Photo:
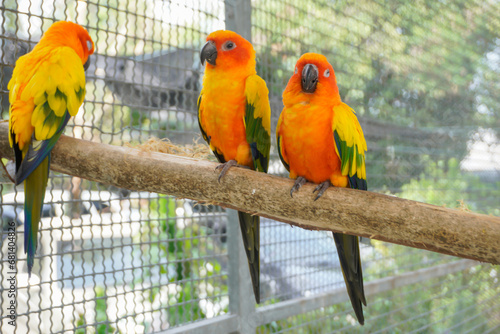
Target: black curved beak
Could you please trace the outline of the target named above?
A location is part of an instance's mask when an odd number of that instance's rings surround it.
[[[216,65],[217,51],[215,44],[213,41],[208,41],[203,47],[200,54],[200,59],[203,66],[205,61],[214,66]]]
[[[318,69],[316,65],[310,64],[306,64],[303,69],[302,71],[302,75],[301,82],[302,90],[307,93],[314,93],[318,82],[318,78],[319,74]]]
[[[87,60],[83,66],[84,66],[84,71],[85,71],[89,68],[90,62],[90,55]]]

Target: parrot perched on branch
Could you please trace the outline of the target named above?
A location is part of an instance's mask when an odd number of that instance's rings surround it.
[[[52,24],[32,51],[17,60],[12,77],[8,85],[10,106],[9,111],[10,146],[14,148],[16,165],[15,184],[24,183],[25,201],[24,205],[25,219],[24,224],[25,228],[24,233],[25,237],[24,248],[27,255],[28,271],[30,275],[34,262],[34,256],[37,246],[37,235],[48,177],[50,161],[50,153],[63,131],[70,117],[76,115],[83,102],[85,94],[85,71],[89,63],[89,57],[94,51],[94,44],[88,32],[82,27],[72,22],[61,21]]]
[[[297,61],[294,71],[283,94],[284,108],[279,119],[276,132],[279,155],[291,178],[296,180],[290,192],[291,197],[307,181],[319,184],[313,191],[317,193],[315,200],[319,199],[329,186],[367,190],[365,159],[365,152],[367,148],[362,129],[353,110],[341,101],[333,68],[324,56],[312,53],[306,53]],[[364,324],[362,304],[366,305],[363,283],[358,237],[337,233],[333,233],[348,294],[359,323]]]
[[[207,61],[203,81],[203,86],[198,101],[198,119],[201,132],[216,157],[221,164],[216,168],[221,170],[219,177],[219,182],[231,166],[239,165],[261,172],[267,172],[269,163],[270,141],[270,117],[271,113],[268,95],[268,90],[264,80],[256,74],[255,52],[251,43],[233,31],[221,31],[212,32],[207,38],[207,42],[202,49],[200,57],[202,64]],[[259,257],[260,239],[259,217],[242,212],[238,212],[241,230],[249,266],[256,302],[260,303],[260,261]]]

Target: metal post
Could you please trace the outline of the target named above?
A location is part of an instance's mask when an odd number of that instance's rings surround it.
[[[251,41],[251,0],[225,0],[225,19],[226,29],[233,31],[239,34],[249,41]]]
[[[228,226],[227,230],[228,236],[229,274],[229,309],[231,313],[238,315],[238,329],[237,333],[255,333],[257,325],[255,302],[249,270],[240,230],[237,211],[228,209]]]
[[[249,270],[241,234],[237,212],[234,210],[228,210],[228,228],[229,278],[229,309],[231,313],[238,316],[238,333],[255,333],[257,325],[255,302]],[[249,41],[251,41],[251,0],[225,0],[225,21],[226,29],[238,33]]]

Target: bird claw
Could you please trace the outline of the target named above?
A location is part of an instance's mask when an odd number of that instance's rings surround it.
[[[318,191],[318,193],[314,201],[318,200],[328,188],[332,185],[330,181],[331,180],[328,180],[321,183],[314,189],[313,193],[316,193],[314,192]]]
[[[298,176],[293,186],[290,191],[290,195],[293,199],[293,192],[298,192],[302,185],[303,185],[308,181],[303,177]]]
[[[230,168],[233,166],[237,166],[237,164],[236,160],[230,160],[225,163],[220,164],[214,169],[217,170],[222,169],[218,178],[218,182],[220,183],[222,178],[223,178],[229,169]]]

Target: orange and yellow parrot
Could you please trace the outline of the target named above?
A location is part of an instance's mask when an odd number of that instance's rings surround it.
[[[255,52],[251,43],[233,31],[220,31],[212,32],[207,38],[207,42],[202,49],[200,57],[202,64],[207,61],[203,81],[203,85],[198,102],[198,119],[201,132],[216,157],[221,164],[216,168],[221,170],[219,177],[219,182],[231,166],[240,165],[262,172],[267,172],[269,162],[270,140],[270,108],[268,96],[268,90],[263,79],[256,74]],[[260,303],[260,261],[259,257],[260,237],[259,217],[242,212],[238,212],[241,230],[248,261],[256,302]]]
[[[94,44],[87,31],[82,27],[74,23],[62,21],[52,25],[31,52],[19,58],[16,63],[11,80],[8,85],[10,106],[9,115],[10,144],[15,150],[16,170],[15,180],[16,185],[24,182],[25,201],[24,206],[25,217],[24,226],[25,241],[24,246],[27,257],[28,271],[30,275],[34,262],[34,256],[37,246],[37,235],[48,177],[50,161],[50,153],[63,131],[70,117],[76,115],[83,102],[85,94],[85,69],[89,66],[88,57],[94,52]]]
[[[284,108],[279,119],[276,132],[279,155],[291,178],[296,180],[290,192],[291,197],[307,181],[319,184],[313,192],[318,192],[315,200],[321,197],[325,190],[332,185],[336,187],[346,187],[363,190],[367,190],[365,159],[365,152],[367,148],[362,129],[353,110],[341,101],[333,68],[324,56],[312,53],[306,53],[299,60],[283,94]],[[364,323],[362,304],[366,305],[363,283],[358,237],[337,233],[333,233],[348,294],[360,325]]]

